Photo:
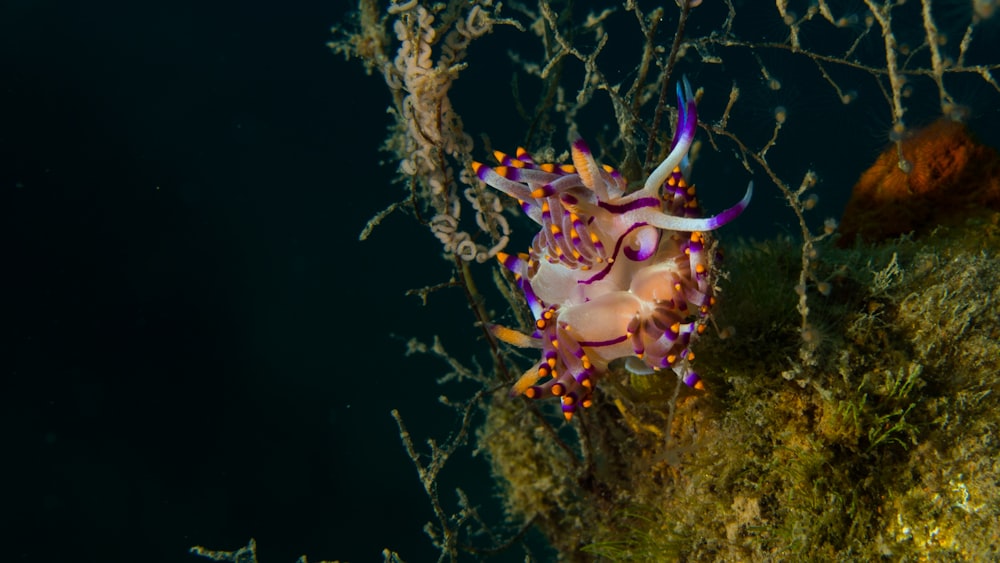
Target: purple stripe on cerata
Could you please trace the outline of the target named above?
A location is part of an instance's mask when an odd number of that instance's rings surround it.
[[[583,347],[593,347],[608,346],[616,344],[623,342],[628,338],[627,335],[621,335],[621,336],[614,338],[606,340],[596,341],[581,341],[577,343]]]
[[[738,204],[726,210],[711,218],[707,221],[709,225],[705,230],[713,230],[726,224],[734,219],[743,212],[746,206]]]
[[[683,379],[683,381],[687,386],[692,387],[696,385],[700,378],[697,373],[693,371],[689,371]]]
[[[527,303],[535,318],[538,319],[545,307],[537,297],[526,278],[522,277],[519,281],[519,285],[524,294]]]
[[[685,117],[683,125],[683,128],[679,129],[682,137],[692,137],[695,131],[697,122],[696,113],[696,107],[693,100],[687,100],[685,108]]]
[[[646,207],[659,207],[660,203],[660,199],[653,197],[648,197],[646,198],[640,198],[625,204],[616,205],[603,202],[598,202],[598,205],[602,208],[612,213],[619,214]]]
[[[687,112],[685,111],[684,97],[682,91],[682,86],[679,81],[676,85],[676,89],[678,113],[678,122],[676,128],[676,132],[672,140],[671,146],[670,148],[672,152],[683,135],[682,134],[685,129],[687,118]]]
[[[569,392],[564,398],[569,400],[565,400],[561,405],[561,408],[564,413],[566,412],[573,413],[577,408],[577,401],[578,397],[576,392]]]
[[[636,229],[648,225],[644,221],[630,226],[616,242],[615,248],[612,254],[612,258],[602,270],[593,276],[585,280],[578,281],[577,283],[588,284],[598,281],[605,278],[614,264],[614,259],[616,259],[626,236]]]
[[[546,197],[550,196],[555,193],[555,189],[550,184],[546,184],[537,189],[541,190],[542,195],[538,197]]]
[[[637,262],[644,261],[652,256],[658,249],[661,232],[657,229],[653,235],[655,237],[652,244],[646,247],[643,247],[641,237],[640,237],[640,247],[638,250],[634,250],[629,247],[625,247],[624,254],[630,259]]]
[[[685,297],[696,306],[700,307],[708,304],[710,301],[709,297],[705,294],[692,288],[685,287],[684,289]]]
[[[709,226],[704,230],[711,230],[723,226],[737,217],[745,210],[748,205],[753,193],[753,181],[748,184],[746,192],[742,200],[732,207],[707,220]]]
[[[586,154],[590,154],[589,148],[586,144],[581,138],[577,138],[572,144],[575,149],[581,152]]]
[[[512,254],[508,254],[502,262],[503,266],[504,266],[513,273],[519,274],[523,273],[519,269],[519,264],[521,263],[521,259],[516,255]]]

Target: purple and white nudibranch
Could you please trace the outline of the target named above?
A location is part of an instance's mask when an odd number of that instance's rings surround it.
[[[595,383],[608,370],[608,363],[623,357],[632,372],[649,373],[669,368],[687,385],[701,390],[702,382],[692,367],[691,344],[704,329],[712,304],[716,274],[709,232],[731,222],[747,207],[752,195],[752,181],[740,203],[713,217],[701,218],[694,186],[688,183],[688,155],[697,125],[695,101],[687,79],[677,86],[678,120],[670,152],[638,190],[626,194],[627,181],[612,167],[598,164],[585,143],[579,139],[572,143],[572,164],[539,164],[521,147],[512,157],[496,151],[497,167],[473,163],[473,169],[482,182],[517,199],[526,214],[542,227],[526,255],[497,254],[501,263],[513,273],[536,321],[531,335],[500,326],[490,327],[496,337],[515,346],[541,348],[541,360],[519,379],[510,392],[531,398],[560,397],[564,414],[569,420],[579,406],[590,407]]]

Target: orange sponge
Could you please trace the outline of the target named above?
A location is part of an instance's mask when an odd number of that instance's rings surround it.
[[[939,224],[953,224],[985,209],[1000,211],[1000,155],[997,151],[974,140],[962,123],[940,118],[930,125],[915,132],[902,143],[902,155],[911,168],[908,173],[901,170],[895,145],[888,147],[862,176],[854,187],[840,225],[840,246],[849,246],[858,236],[868,242],[875,242],[913,231],[919,236]]]

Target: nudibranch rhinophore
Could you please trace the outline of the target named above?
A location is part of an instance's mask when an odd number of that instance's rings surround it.
[[[513,158],[497,151],[498,166],[472,165],[480,181],[517,199],[525,213],[541,227],[526,255],[497,254],[499,261],[512,272],[536,320],[532,335],[500,326],[490,327],[496,337],[513,345],[542,349],[542,360],[526,372],[512,388],[511,395],[523,394],[529,398],[560,397],[564,414],[569,420],[579,406],[590,407],[595,381],[607,372],[609,363],[622,357],[632,372],[649,373],[670,367],[686,385],[701,389],[701,380],[692,367],[691,344],[704,329],[714,298],[714,246],[706,233],[727,224],[744,210],[752,197],[752,181],[740,203],[713,217],[701,218],[694,186],[688,183],[689,153],[697,125],[695,101],[687,79],[677,86],[678,119],[670,153],[652,172],[641,189],[626,194],[627,182],[613,167],[599,165],[585,143],[579,139],[572,143],[572,164],[537,164],[529,153],[520,147]]]

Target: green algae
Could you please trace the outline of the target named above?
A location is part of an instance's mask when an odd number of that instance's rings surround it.
[[[1000,215],[987,214],[916,240],[904,238],[874,246],[821,247],[820,275],[831,281],[829,296],[809,295],[810,323],[816,327],[818,366],[795,367],[802,336],[795,306],[799,248],[788,238],[728,245],[717,322],[738,329],[726,338],[707,333],[694,350],[707,388],[702,393],[681,388],[673,375],[629,376],[620,370],[602,380],[594,406],[577,421],[584,462],[572,460],[524,415],[524,404],[501,393],[491,405],[478,443],[489,454],[511,520],[533,520],[566,560],[821,560],[983,560],[1000,558],[1000,455],[998,391],[1000,384]]]

